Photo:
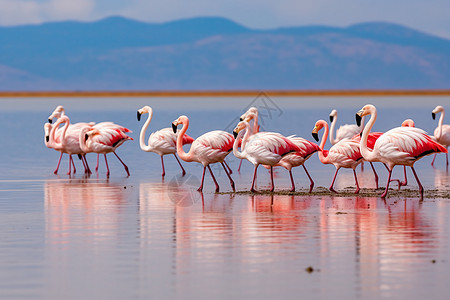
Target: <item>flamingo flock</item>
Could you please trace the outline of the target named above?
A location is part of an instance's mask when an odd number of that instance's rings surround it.
[[[374,105],[368,104],[356,113],[356,124],[345,124],[335,131],[337,116],[337,111],[333,109],[330,115],[331,130],[326,121],[320,119],[316,122],[312,131],[313,138],[319,143],[319,131],[325,129],[319,145],[295,135],[285,136],[277,132],[261,132],[258,122],[258,111],[256,107],[252,107],[242,115],[232,133],[220,130],[209,131],[195,139],[186,134],[189,127],[189,118],[183,115],[172,122],[171,127],[161,129],[150,133],[147,144],[145,136],[153,117],[153,109],[147,105],[137,111],[137,120],[140,121],[142,115],[149,114],[140,131],[139,142],[141,151],[157,153],[161,157],[162,178],[165,174],[164,155],[173,155],[179,164],[183,176],[187,173],[179,159],[185,162],[197,162],[203,166],[202,178],[198,191],[203,191],[206,170],[207,168],[215,185],[215,191],[219,192],[220,188],[211,168],[212,164],[220,164],[229,180],[231,188],[235,192],[235,183],[231,177],[232,171],[224,159],[231,153],[240,160],[238,172],[241,168],[242,160],[247,160],[254,165],[254,171],[250,191],[256,193],[257,170],[260,164],[270,170],[270,192],[275,191],[274,176],[274,167],[281,166],[288,171],[291,183],[291,192],[295,191],[292,168],[302,166],[310,182],[309,193],[314,189],[314,182],[305,165],[308,159],[316,152],[321,163],[334,165],[336,169],[329,190],[335,193],[334,185],[338,172],[342,168],[352,169],[356,187],[355,194],[360,191],[356,167],[365,161],[369,162],[373,170],[376,188],[378,188],[378,176],[372,163],[377,162],[382,163],[388,172],[388,178],[384,192],[379,196],[383,198],[387,196],[390,182],[398,180],[399,188],[407,184],[406,167],[410,167],[418,185],[420,194],[423,195],[423,188],[414,166],[415,162],[428,155],[434,154],[432,166],[438,153],[445,153],[448,167],[448,147],[450,143],[450,125],[444,125],[445,109],[438,105],[432,112],[433,120],[440,113],[439,124],[432,137],[421,129],[415,127],[414,121],[410,119],[404,121],[401,126],[385,132],[371,132],[377,117],[377,110]],[[86,174],[92,173],[86,158],[87,153],[97,153],[96,173],[99,167],[99,155],[103,154],[106,167],[106,177],[111,176],[106,154],[113,153],[124,167],[126,174],[130,176],[129,168],[117,154],[116,150],[127,141],[134,140],[129,135],[131,130],[113,122],[88,122],[72,123],[62,106],[58,106],[48,118],[48,122],[44,124],[44,143],[48,147],[61,153],[54,173],[58,173],[63,154],[68,154],[69,158],[68,175],[74,174],[76,170],[72,155],[77,155],[82,162]],[[392,171],[396,165],[403,165],[405,180],[391,179]],[[332,147],[326,151],[324,146],[329,135]],[[186,145],[191,145],[188,152],[182,148]],[[369,118],[368,123],[364,125],[365,116]]]

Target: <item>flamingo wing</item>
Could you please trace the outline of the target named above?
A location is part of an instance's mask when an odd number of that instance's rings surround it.
[[[328,152],[328,159],[334,162],[338,162],[343,165],[351,165],[358,161],[362,159],[362,156],[360,152],[360,148],[359,143],[353,140],[345,139],[335,144]]]
[[[339,141],[347,138],[350,139],[355,135],[360,133],[361,132],[361,128],[354,124],[346,124],[341,126],[340,126],[338,130],[336,132],[336,139]]]
[[[233,135],[227,132],[219,130],[215,130],[215,131],[208,132],[197,138],[196,142],[200,143],[201,144],[205,147],[225,152],[229,152],[231,151],[233,147],[234,139]]]

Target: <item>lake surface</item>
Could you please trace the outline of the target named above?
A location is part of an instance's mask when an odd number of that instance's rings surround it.
[[[188,134],[195,137],[214,129],[232,130],[243,111],[251,104],[260,108],[262,129],[301,136],[313,141],[311,132],[317,119],[327,120],[331,109],[338,109],[338,125],[354,123],[354,114],[367,102],[378,107],[378,119],[373,130],[384,131],[400,125],[405,118],[413,118],[417,126],[432,134],[438,122],[431,119],[431,110],[439,104],[449,107],[450,97],[374,98],[270,98],[263,95],[256,98],[187,98],[1,99],[0,121],[3,130],[0,184],[0,299],[228,299],[232,298],[263,299],[305,298],[310,299],[448,299],[450,292],[450,200],[438,198],[392,196],[384,200],[376,196],[302,195],[232,194],[226,174],[218,167],[212,168],[224,193],[216,194],[210,176],[206,175],[204,193],[196,192],[203,171],[199,164],[182,162],[188,173],[183,178],[174,157],[165,156],[166,176],[162,181],[159,155],[140,151],[138,137],[146,116],[139,123],[136,119],[136,110],[147,104],[154,108],[154,116],[148,133],[169,126],[180,115],[188,115],[191,121]],[[80,161],[75,159],[77,174],[69,176],[67,155],[63,158],[58,176],[53,174],[60,153],[44,146],[43,124],[58,104],[64,105],[72,122],[91,121],[113,121],[131,129],[134,141],[127,142],[116,151],[130,168],[131,176],[127,178],[124,169],[114,156],[109,157],[111,176],[106,178],[103,159],[98,173],[85,177]],[[415,164],[425,190],[449,191],[450,181],[443,155],[438,155],[435,168],[430,167],[431,155]],[[315,154],[306,164],[316,187],[328,187],[335,170],[333,166],[321,164]],[[253,166],[245,161],[240,174],[236,171],[239,161],[230,155],[227,159],[232,168],[237,191],[250,189]],[[342,169],[335,184],[337,190],[355,186],[351,170]],[[276,190],[281,191],[290,189],[289,177],[284,169],[277,169],[275,178]],[[373,176],[367,163],[363,172],[357,169],[361,187],[374,188]],[[293,170],[297,189],[303,191],[309,187],[309,181],[300,167]],[[266,189],[270,184],[268,171],[260,167],[258,175],[258,189]],[[385,185],[387,174],[382,166],[377,166],[381,188]],[[408,189],[417,190],[416,183],[409,170]],[[393,177],[402,178],[402,168],[396,167]],[[87,156],[92,169],[95,165],[95,154]]]

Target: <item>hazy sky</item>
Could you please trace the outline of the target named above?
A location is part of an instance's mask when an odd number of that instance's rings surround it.
[[[72,20],[92,21],[113,15],[120,15],[148,22],[161,22],[198,16],[220,16],[228,18],[252,28],[271,28],[285,26],[319,24],[323,25],[344,26],[367,21],[387,21],[401,24],[430,33],[450,38],[450,0],[120,0],[0,0],[0,25],[10,25],[40,23],[49,21]]]

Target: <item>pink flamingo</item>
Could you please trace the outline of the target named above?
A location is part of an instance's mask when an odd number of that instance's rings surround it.
[[[252,183],[250,191],[256,192],[254,187],[257,173],[257,169],[260,164],[270,166],[271,180],[271,187],[270,191],[274,192],[273,168],[284,156],[292,152],[301,152],[301,149],[290,140],[278,133],[270,132],[261,132],[251,135],[249,122],[241,121],[234,130],[235,139],[233,147],[233,152],[236,157],[240,159],[248,159],[255,167]],[[239,141],[244,134],[241,146],[241,152],[238,151]]]
[[[182,170],[183,177],[186,173],[176,154],[177,151],[176,146],[177,135],[173,132],[172,128],[166,128],[153,132],[150,136],[148,140],[148,145],[145,144],[145,137],[146,131],[152,119],[153,115],[152,107],[145,106],[137,111],[137,117],[138,121],[140,121],[142,114],[148,113],[149,115],[141,130],[140,135],[140,148],[144,151],[149,152],[153,152],[161,156],[162,173],[162,177],[166,176],[165,175],[165,170],[163,157],[164,155],[173,154],[176,159]],[[194,140],[193,138],[185,134],[182,140],[183,145],[187,144],[191,144]]]
[[[75,174],[76,171],[72,157],[73,154],[77,154],[82,161],[85,168],[85,173],[90,173],[89,167],[85,158],[85,153],[81,149],[78,140],[78,135],[82,125],[87,126],[83,123],[70,125],[70,120],[68,116],[64,115],[58,119],[51,129],[48,138],[46,138],[48,146],[60,152],[69,154],[69,170],[67,174],[70,175],[71,173],[71,166],[73,165]],[[61,154],[56,170],[53,172],[56,174],[58,170],[62,155]],[[64,123],[65,125],[61,128],[59,128],[59,125]]]
[[[189,126],[189,121],[188,117],[183,115],[173,122],[172,125],[173,132],[176,133],[178,124],[182,124],[183,126],[181,130],[178,134],[176,143],[177,153],[181,159],[187,162],[194,161],[203,164],[203,172],[200,186],[197,190],[202,192],[206,168],[208,168],[216,187],[215,191],[219,192],[219,186],[209,165],[215,163],[221,163],[229,179],[231,187],[235,192],[235,185],[227,169],[224,164],[225,157],[231,152],[234,139],[231,134],[221,130],[217,130],[205,133],[192,142],[189,152],[187,154],[182,148],[184,136]]]
[[[92,152],[99,154],[104,154],[105,164],[106,164],[107,172],[106,174],[109,178],[110,172],[106,156],[107,153],[113,153],[119,160],[122,164],[128,176],[130,176],[129,170],[127,166],[120,158],[115,152],[118,147],[122,145],[126,140],[134,140],[126,134],[121,130],[117,128],[106,127],[94,128],[89,126],[85,126],[80,130],[78,138],[80,146],[85,153]]]
[[[373,162],[378,161],[387,165],[389,173],[385,191],[381,195],[382,199],[387,195],[391,177],[392,171],[395,165],[399,165],[410,166],[418,184],[420,193],[423,197],[423,187],[414,169],[414,163],[421,158],[436,152],[442,152],[447,153],[447,151],[443,146],[436,142],[422,130],[414,127],[398,127],[388,131],[378,138],[372,150],[368,149],[367,141],[369,133],[375,123],[377,116],[377,111],[374,105],[366,104],[361,110],[357,112],[356,117],[357,125],[361,120],[362,116],[371,115],[370,120],[363,131],[360,144],[361,153],[365,160]]]
[[[329,130],[327,122],[323,120],[316,121],[312,134],[315,140],[319,142],[318,132],[325,127],[325,129],[320,146],[319,145],[320,150],[318,154],[320,161],[324,164],[332,164],[336,167],[336,171],[329,189],[331,191],[337,193],[334,189],[334,183],[338,172],[340,168],[351,168],[353,171],[357,189],[356,189],[355,193],[359,193],[360,189],[355,169],[362,161],[362,156],[359,149],[359,143],[350,139],[344,139],[338,142],[328,150],[323,150],[328,136]]]
[[[240,121],[244,121],[245,120],[248,122],[253,119],[253,125],[251,125],[250,133],[253,134],[259,133],[260,127],[258,123],[258,109],[255,107],[250,107],[245,113],[240,116]],[[240,171],[243,159],[241,159],[239,164],[238,171],[239,173]]]
[[[441,106],[437,106],[432,112],[432,117],[434,121],[436,117],[436,114],[440,112],[441,114],[438,125],[434,132],[434,137],[438,143],[439,143],[444,146],[447,150],[450,145],[450,125],[444,124],[443,123],[444,118],[445,114],[445,109]],[[434,166],[434,162],[437,154],[435,152],[431,165]],[[448,153],[446,153],[446,161],[447,169],[449,164],[448,159]]]
[[[404,181],[400,181],[399,179],[392,179],[391,182],[393,181],[397,181],[399,185],[398,188],[400,191],[401,186],[406,186],[407,184],[407,179],[406,166],[403,166],[404,172]],[[415,124],[413,120],[411,119],[407,119],[402,122],[401,127],[415,127]]]
[[[334,138],[334,131],[336,126],[337,118],[338,115],[337,110],[333,109],[330,114],[329,116],[331,124],[330,127],[330,132],[329,134],[330,142],[333,146],[341,140],[346,138],[351,139],[356,135],[358,135],[362,132],[364,125],[364,120],[362,120],[362,126],[358,126],[354,124],[345,124],[340,126],[336,131],[336,138]]]

